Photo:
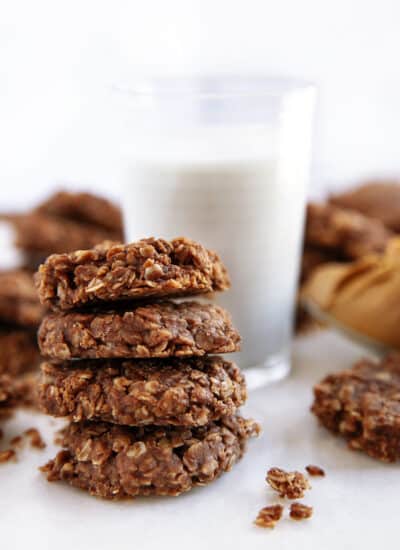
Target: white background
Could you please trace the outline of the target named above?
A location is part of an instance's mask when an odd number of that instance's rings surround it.
[[[294,75],[312,79],[321,87],[317,124],[313,189],[349,184],[364,176],[400,173],[399,135],[400,121],[400,71],[398,57],[400,50],[400,3],[395,0],[281,0],[273,2],[266,0],[111,0],[106,2],[99,0],[0,0],[0,207],[25,206],[57,182],[68,181],[80,186],[91,186],[116,192],[115,160],[119,147],[119,135],[113,128],[113,108],[108,89],[110,85],[135,74],[162,73],[237,72]]]

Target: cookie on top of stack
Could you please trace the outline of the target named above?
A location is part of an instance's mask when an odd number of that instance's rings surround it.
[[[204,485],[228,470],[243,455],[247,439],[260,431],[257,424],[240,416],[237,410],[246,400],[245,380],[237,366],[218,355],[239,350],[240,336],[234,328],[228,313],[215,304],[170,300],[227,289],[230,285],[226,269],[216,254],[188,239],[180,238],[169,241],[151,238],[127,245],[104,243],[91,250],[50,256],[37,272],[37,285],[41,303],[51,310],[44,319],[39,331],[39,343],[42,354],[49,359],[42,364],[42,377],[39,389],[41,408],[50,415],[68,417],[70,422],[61,433],[62,451],[43,468],[49,480],[63,480],[103,498],[121,498],[139,495],[177,495],[197,485]]]

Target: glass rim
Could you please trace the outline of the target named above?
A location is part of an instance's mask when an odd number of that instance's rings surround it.
[[[268,76],[256,74],[242,75],[231,75],[167,76],[141,77],[122,85],[113,84],[112,90],[133,98],[151,98],[160,100],[179,97],[203,100],[212,99],[266,97],[278,97],[307,90],[315,91],[316,85],[310,81],[294,77]]]

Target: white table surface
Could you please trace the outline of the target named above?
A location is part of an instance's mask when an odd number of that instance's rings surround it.
[[[6,437],[12,437],[31,425],[39,427],[49,446],[42,452],[27,448],[20,456],[18,463],[0,464],[0,549],[38,549],[74,550],[107,549],[235,549],[353,549],[398,548],[398,515],[400,480],[400,466],[384,464],[347,449],[343,441],[319,427],[309,409],[312,398],[311,388],[325,373],[347,367],[363,353],[334,333],[320,332],[298,340],[294,347],[293,375],[284,381],[251,393],[244,411],[262,423],[263,433],[259,439],[251,441],[248,452],[240,463],[210,486],[197,489],[178,498],[150,498],[121,503],[102,501],[61,483],[48,483],[36,468],[55,454],[56,449],[51,442],[58,422],[38,414],[21,413],[6,425]],[[313,519],[297,523],[285,517],[272,531],[255,527],[252,522],[260,508],[277,500],[264,482],[265,472],[271,466],[299,469],[310,463],[320,464],[327,472],[326,478],[312,478],[312,487],[303,501],[314,506]]]

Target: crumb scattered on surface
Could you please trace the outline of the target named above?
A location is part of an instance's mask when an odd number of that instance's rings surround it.
[[[310,506],[305,505],[301,503],[296,502],[291,504],[290,511],[290,517],[293,519],[298,521],[301,520],[310,518],[313,514],[313,508]]]
[[[14,446],[19,446],[22,442],[22,436],[20,435],[16,435],[18,436],[13,437],[10,441],[11,446],[16,447]]]
[[[11,448],[4,451],[0,453],[0,462],[6,462],[12,459],[17,459],[17,451],[23,448],[25,442],[29,440],[30,447],[37,449],[44,449],[46,445],[38,429],[32,427],[26,430],[21,434],[15,436],[8,442]]]
[[[296,499],[304,497],[304,491],[311,488],[311,487],[307,478],[299,471],[288,472],[280,468],[275,467],[268,470],[266,478],[267,483],[271,486],[271,488],[278,492],[280,497],[285,497],[291,499]]]
[[[256,519],[254,522],[257,526],[265,528],[274,528],[277,522],[281,519],[283,512],[283,506],[278,504],[279,505],[272,505],[264,507],[260,510]]]
[[[47,446],[46,445],[40,433],[37,428],[28,428],[24,433],[24,435],[28,436],[30,439],[30,443],[31,447],[38,449],[43,449]]]
[[[316,465],[307,465],[305,469],[307,469],[306,470],[310,476],[320,476],[322,477],[326,475],[324,470],[320,467]]]
[[[16,458],[16,454],[14,450],[12,449],[6,449],[8,450],[0,451],[0,464],[8,462]]]

